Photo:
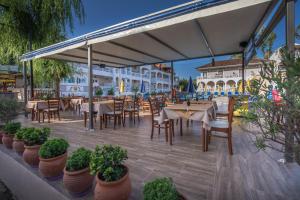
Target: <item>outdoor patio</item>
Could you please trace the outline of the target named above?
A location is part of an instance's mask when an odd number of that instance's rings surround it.
[[[151,142],[150,135],[151,119],[149,115],[143,115],[140,122],[135,124],[126,122],[126,128],[117,127],[114,131],[112,122],[106,129],[99,130],[99,121],[97,120],[95,131],[86,131],[83,125],[83,119],[71,112],[63,112],[61,121],[51,121],[51,123],[38,123],[21,115],[18,120],[21,121],[23,126],[50,127],[52,131],[51,137],[62,137],[67,139],[70,144],[69,153],[81,146],[93,149],[96,145],[107,144],[115,144],[127,149],[129,158],[126,162],[130,170],[130,177],[132,181],[132,188],[131,199],[141,199],[143,186],[144,182],[151,180],[157,177],[165,176],[172,177],[178,189],[188,200],[211,199],[286,199],[287,195],[290,199],[298,199],[300,191],[297,187],[300,183],[300,170],[297,164],[288,164],[284,165],[276,161],[282,157],[282,155],[273,153],[257,152],[256,148],[252,143],[249,135],[240,128],[240,118],[234,118],[233,137],[233,145],[234,155],[230,156],[228,153],[226,140],[219,138],[213,138],[211,143],[207,152],[202,151],[200,124],[195,122],[187,128],[184,122],[183,131],[183,137],[179,133],[179,125],[175,126],[175,135],[173,146],[171,146],[165,142],[164,131],[158,137],[157,129]],[[91,199],[92,195],[88,195],[85,199]]]

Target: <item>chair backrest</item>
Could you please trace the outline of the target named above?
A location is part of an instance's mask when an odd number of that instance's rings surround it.
[[[124,106],[125,98],[114,98],[114,114],[117,112],[122,112],[123,114]]]
[[[159,116],[160,114],[160,110],[158,106],[158,103],[157,103],[155,98],[150,98],[148,99],[150,106],[150,108],[152,119],[154,119],[154,116]]]
[[[231,127],[231,126],[233,119],[233,114],[234,110],[235,100],[233,97],[229,97],[228,110],[228,119],[230,127]]]
[[[208,98],[208,101],[212,101],[213,97],[213,94],[210,94]]]
[[[58,100],[48,100],[48,109],[50,109],[57,108],[59,111],[60,101]]]

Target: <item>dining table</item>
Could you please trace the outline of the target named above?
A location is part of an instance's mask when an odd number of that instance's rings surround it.
[[[180,120],[180,133],[182,136],[182,119],[190,120],[195,121],[200,121],[202,124],[202,136],[203,148],[205,147],[205,143],[206,131],[211,129],[210,128],[209,126],[210,120],[215,119],[216,116],[217,104],[211,101],[206,101],[204,102],[199,102],[196,104],[191,103],[189,106],[186,102],[185,102],[181,104],[170,104],[166,107],[164,107],[160,113],[160,115],[157,120],[161,124],[167,119],[174,121],[175,120]],[[172,144],[172,136],[170,133],[170,144]]]
[[[35,117],[35,113],[37,113],[38,115],[38,120],[40,121],[39,117],[39,112],[43,110],[48,108],[48,100],[33,100],[32,101],[28,101],[26,105],[26,109],[29,109],[31,111],[32,121],[33,121]],[[60,100],[60,109],[65,110],[65,107],[62,100]],[[55,100],[49,100],[50,101],[57,101]]]

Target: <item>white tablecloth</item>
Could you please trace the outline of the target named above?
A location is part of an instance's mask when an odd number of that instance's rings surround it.
[[[47,109],[48,107],[48,101],[40,100],[38,101],[28,101],[26,107],[26,108],[31,109],[37,110],[38,109]],[[63,111],[64,110],[64,106],[62,101],[60,99],[60,107]]]
[[[173,119],[173,120],[177,119],[182,118],[195,121],[199,121],[203,122],[203,128],[207,129],[208,130],[210,129],[209,124],[210,119],[216,118],[215,117],[215,108],[213,104],[209,104],[190,104],[192,105],[188,106],[185,104],[177,104],[166,107],[162,110],[158,119],[158,122],[162,124],[165,119]]]
[[[107,101],[93,102],[93,110],[95,113],[96,111],[98,116],[102,116],[104,113],[113,111],[113,102],[115,101],[111,100],[109,100]],[[81,112],[89,112],[89,103],[83,103],[81,106]]]

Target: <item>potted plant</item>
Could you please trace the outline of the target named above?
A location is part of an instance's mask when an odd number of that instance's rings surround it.
[[[5,148],[12,149],[13,139],[16,132],[21,128],[21,124],[18,122],[9,122],[5,124],[4,131],[5,131],[2,137],[2,140],[3,144],[7,147]]]
[[[67,163],[65,168],[64,169],[63,183],[66,189],[72,194],[76,196],[81,196],[85,194],[85,192],[89,190],[92,186],[94,178],[95,177],[90,174],[89,163],[90,165],[91,155],[91,151],[86,149],[82,147],[73,152],[73,154],[67,159]]]
[[[36,129],[38,128],[28,128],[23,134],[23,138],[25,150],[23,154],[23,158],[25,162],[34,167],[38,166],[39,162],[39,155],[38,153],[41,145],[46,141],[50,133],[50,129],[48,128]]]
[[[109,89],[107,93],[109,96],[114,96],[114,88],[113,87]]]
[[[178,192],[171,178],[163,177],[165,178],[158,178],[150,182],[146,183],[143,190],[144,200],[185,200],[185,198],[179,193]]]
[[[27,128],[23,128],[19,129],[15,135],[13,142],[13,148],[18,154],[22,155],[25,149],[24,146],[23,136],[24,132],[25,132],[29,129]]]
[[[96,176],[97,183],[94,192],[94,196],[95,200],[125,200],[129,198],[131,190],[131,184],[129,176],[129,171],[128,167],[124,165],[124,161],[128,158],[127,155],[127,151],[118,146],[105,145],[101,147],[97,146],[91,157],[90,168],[92,174]]]
[[[95,95],[101,97],[103,95],[103,91],[101,87],[97,87],[95,91]]]
[[[42,143],[40,150],[39,151],[39,161],[40,159],[39,166],[39,170],[44,177],[47,178],[55,178],[60,176],[63,172],[63,170],[65,166],[67,158],[67,149],[69,146],[68,142],[64,139],[60,138],[57,138],[46,141],[43,145]]]

